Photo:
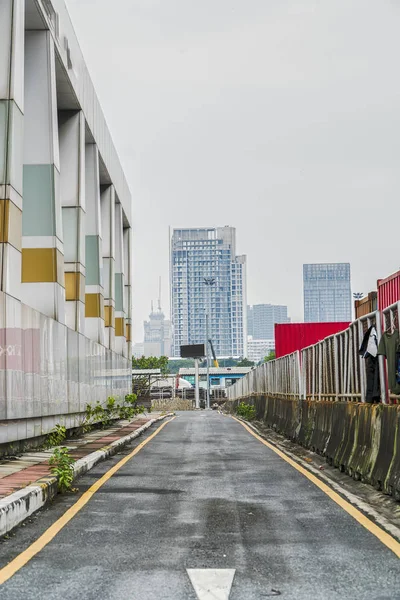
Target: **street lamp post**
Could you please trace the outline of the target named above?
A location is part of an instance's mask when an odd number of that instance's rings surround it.
[[[209,308],[211,293],[211,288],[215,283],[215,277],[204,277],[203,280],[209,291],[206,303],[205,313],[206,321],[206,366],[207,370],[206,379],[207,391],[206,408],[210,410],[210,389],[209,366],[209,341],[210,337],[209,328],[209,319],[210,317],[209,312]]]

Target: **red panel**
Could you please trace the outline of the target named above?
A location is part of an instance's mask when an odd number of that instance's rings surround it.
[[[383,310],[389,306],[400,300],[400,271],[399,271],[386,278],[378,280],[377,284],[378,288],[378,309]]]
[[[350,323],[348,322],[325,322],[323,323],[301,323],[275,324],[275,350],[277,358],[307,347],[318,342],[331,335],[347,329]]]

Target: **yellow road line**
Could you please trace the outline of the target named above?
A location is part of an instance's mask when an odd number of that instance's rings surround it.
[[[132,458],[141,451],[143,447],[147,444],[170,422],[176,417],[165,422],[151,435],[147,438],[128,455],[123,458],[91,486],[73,505],[30,546],[7,565],[0,570],[0,586],[9,579],[32,559],[37,554],[47,546],[53,539],[68,523],[89,501],[94,494],[120,469]]]
[[[231,417],[236,421],[242,425],[250,434],[263,444],[269,448],[303,475],[305,476],[359,523],[375,536],[400,559],[400,544],[390,535],[370,520],[359,510],[347,501],[343,499],[340,495],[306,469],[293,460],[273,445],[265,440],[244,423],[234,417]]]

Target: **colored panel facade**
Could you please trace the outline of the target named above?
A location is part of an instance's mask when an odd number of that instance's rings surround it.
[[[338,322],[351,321],[352,311],[350,269],[350,263],[328,263],[324,264],[307,264],[303,265],[304,309],[304,321],[316,323],[319,322]]]
[[[206,314],[209,314],[209,333],[214,345],[217,356],[243,356],[246,352],[247,337],[246,304],[246,256],[236,256],[236,229],[231,227],[221,228],[183,229],[174,229],[171,244],[171,318],[174,333],[173,352],[174,356],[179,356],[180,345],[204,343],[206,336]]]
[[[131,390],[131,248],[132,204],[129,189],[83,58],[64,0],[0,0],[0,396],[0,419],[4,421],[0,437],[0,444],[47,434],[57,422],[70,427],[77,426],[88,403],[105,402],[110,395],[121,397]],[[118,274],[118,299],[115,289]],[[115,336],[121,341],[115,346]],[[120,374],[113,379],[114,370]]]

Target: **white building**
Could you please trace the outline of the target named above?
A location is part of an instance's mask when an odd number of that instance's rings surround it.
[[[60,0],[0,0],[0,242],[0,299],[3,327],[8,347],[13,344],[17,350],[0,367],[0,410],[4,424],[0,432],[0,444],[45,434],[61,421],[67,428],[77,425],[88,401],[105,401],[109,395],[121,395],[130,391],[131,325],[131,244],[132,202],[126,179],[92,83],[64,1]],[[118,371],[118,391],[113,389],[112,369]],[[17,419],[18,427],[7,422]]]
[[[171,322],[165,319],[165,316],[161,309],[160,304],[157,311],[152,310],[149,316],[149,320],[144,322],[144,356],[148,357],[151,356],[158,357],[165,356],[169,357],[171,355],[172,339],[172,331]]]
[[[259,339],[253,339],[249,336],[247,345],[248,345],[247,359],[257,363],[265,358],[271,352],[275,351],[275,343],[274,339],[265,340]]]

